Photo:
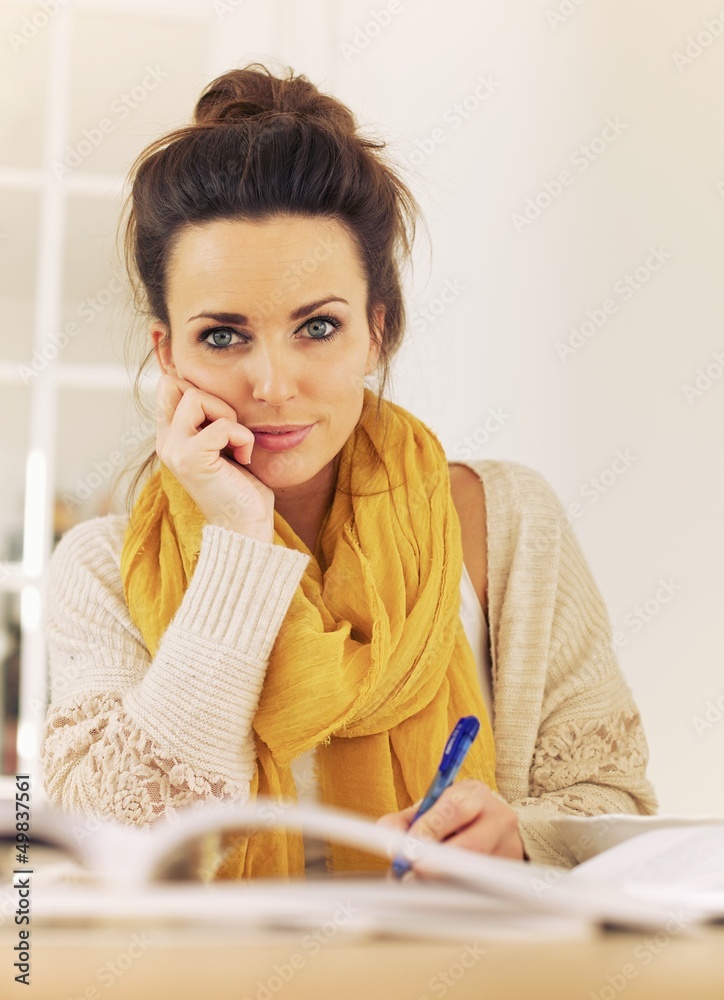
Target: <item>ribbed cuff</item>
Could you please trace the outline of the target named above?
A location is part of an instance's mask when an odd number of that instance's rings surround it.
[[[202,637],[210,642],[240,650],[247,661],[268,660],[282,621],[311,557],[301,552],[277,544],[264,542],[220,527],[207,525],[203,528],[201,549],[194,574],[173,623],[176,629]]]
[[[545,806],[526,805],[519,807],[515,807],[518,818],[518,831],[526,854],[531,862],[559,867],[569,868],[574,867],[577,862],[562,844],[554,826],[550,821],[551,815]]]
[[[262,542],[220,527],[206,525],[203,531],[198,563],[178,611],[164,634],[156,656],[142,682],[124,697],[125,710],[163,747],[187,762],[238,780],[248,776],[252,721],[257,708],[270,653],[294,593],[310,559],[309,555],[271,543]]]

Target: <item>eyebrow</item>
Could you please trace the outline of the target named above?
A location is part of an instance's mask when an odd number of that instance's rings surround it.
[[[234,323],[238,325],[246,325],[250,322],[244,314],[231,312],[206,312],[189,317],[188,322],[198,318],[209,318],[221,323]],[[332,295],[293,310],[289,315],[289,320],[294,321],[299,319],[320,307],[331,302],[340,302],[349,305],[349,303],[346,299]]]

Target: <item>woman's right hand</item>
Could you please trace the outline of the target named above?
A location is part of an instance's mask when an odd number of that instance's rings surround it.
[[[271,543],[274,536],[274,492],[243,466],[250,462],[255,439],[252,431],[240,424],[233,408],[221,399],[174,375],[163,374],[157,386],[157,420],[156,451],[161,461],[176,477],[196,503],[209,524],[220,526]],[[222,454],[226,448],[232,457]]]

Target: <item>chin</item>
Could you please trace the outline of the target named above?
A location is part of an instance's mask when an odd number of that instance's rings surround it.
[[[287,453],[259,453],[252,453],[251,463],[247,467],[250,471],[267,485],[290,486],[299,485],[308,481],[316,475],[323,466],[318,463],[292,456]]]

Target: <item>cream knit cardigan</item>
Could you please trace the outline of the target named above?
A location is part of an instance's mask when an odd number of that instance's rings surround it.
[[[120,554],[126,519],[112,515],[80,523],[63,537],[52,556],[46,585],[45,626],[50,658],[50,701],[41,749],[44,782],[49,798],[60,806],[143,826],[172,807],[207,798],[246,798],[255,763],[251,727],[273,644],[310,556],[210,525],[204,526],[198,564],[178,610],[152,660],[124,602],[120,573]],[[526,853],[532,861],[570,867],[579,859],[558,838],[549,820],[555,814],[655,813],[658,801],[646,775],[648,748],[637,708],[617,663],[607,611],[561,503],[543,476],[529,467],[509,461],[484,460],[465,463],[482,479],[487,509],[488,601],[498,793],[515,808]]]

